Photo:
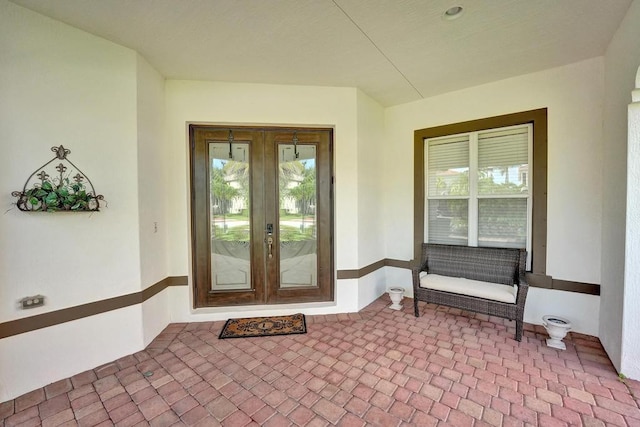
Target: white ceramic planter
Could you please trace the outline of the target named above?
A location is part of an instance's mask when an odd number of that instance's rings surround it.
[[[405,292],[404,288],[398,287],[393,287],[388,290],[388,293],[390,298],[392,302],[392,304],[389,308],[396,310],[398,310],[402,309],[402,305],[401,303]]]
[[[550,338],[546,340],[547,346],[558,349],[566,350],[566,345],[561,341],[571,329],[571,322],[561,317],[552,315],[543,316],[543,324],[548,333]]]

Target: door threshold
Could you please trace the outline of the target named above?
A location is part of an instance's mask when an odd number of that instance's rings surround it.
[[[326,309],[332,307],[338,307],[335,301],[319,302],[301,303],[261,305],[237,305],[229,306],[207,307],[192,309],[191,314],[223,314],[236,313],[245,314],[248,312],[257,312],[256,316],[271,315],[282,315],[293,314],[302,312],[306,314],[327,314]],[[321,309],[323,313],[316,312]]]

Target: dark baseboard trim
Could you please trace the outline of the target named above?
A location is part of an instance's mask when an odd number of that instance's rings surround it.
[[[531,287],[559,290],[594,295],[600,295],[600,285],[596,284],[585,283],[561,280],[555,279],[550,276],[539,274],[527,273],[527,281]],[[383,267],[388,266],[399,268],[411,269],[411,261],[397,260],[388,258],[376,262],[357,270],[338,270],[337,275],[337,279],[358,279],[367,275]]]
[[[187,286],[187,276],[171,276],[160,281],[139,292],[120,296],[67,308],[1,323],[0,324],[0,339],[44,328],[110,311],[115,310],[142,303],[170,286]]]

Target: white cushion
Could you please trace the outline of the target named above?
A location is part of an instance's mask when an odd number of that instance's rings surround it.
[[[421,272],[420,277],[420,287],[476,297],[508,303],[515,303],[517,294],[517,285],[511,286],[462,278],[437,275]]]

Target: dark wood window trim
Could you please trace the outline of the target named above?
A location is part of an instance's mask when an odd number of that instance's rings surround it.
[[[528,282],[531,286],[600,296],[600,284],[594,284],[554,279],[546,274],[547,244],[547,151],[548,143],[547,108],[527,111],[418,130],[414,131],[414,261],[420,252],[424,234],[424,139],[437,137],[531,123],[533,127],[533,160],[532,177],[533,181],[532,232],[532,271],[527,273]],[[337,279],[357,279],[386,266],[401,268],[411,268],[411,261],[385,259],[356,270],[338,270]]]
[[[550,288],[554,286],[548,283],[551,279],[546,274],[547,218],[547,108],[510,114],[417,130],[414,133],[414,260],[419,255],[424,235],[424,199],[425,195],[424,180],[424,139],[457,134],[531,123],[533,127],[533,159],[532,178],[533,182],[532,207],[531,277],[532,285],[541,285]]]

